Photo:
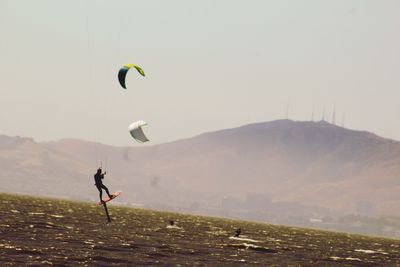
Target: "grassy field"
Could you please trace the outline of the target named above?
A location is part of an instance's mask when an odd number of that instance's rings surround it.
[[[107,225],[103,207],[96,204],[23,196],[0,194],[1,215],[0,220],[0,266],[40,265],[65,266],[139,266],[143,265],[164,266],[306,266],[400,266],[400,240],[387,239],[290,227],[215,218],[129,208],[109,204],[108,208],[113,222]],[[232,238],[234,232],[239,226],[242,230],[241,238]],[[167,227],[170,220],[174,220],[177,227]]]

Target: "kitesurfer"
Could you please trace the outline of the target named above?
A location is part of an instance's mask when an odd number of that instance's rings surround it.
[[[100,199],[101,202],[105,202],[102,199],[102,189],[104,189],[111,200],[114,197],[111,193],[110,195],[108,188],[103,184],[102,179],[104,179],[104,175],[106,175],[106,172],[102,173],[102,171],[101,166],[99,169],[98,167],[96,174],[94,175],[95,185],[99,191],[99,195]]]
[[[241,233],[241,228],[237,228],[239,229],[236,229],[235,233],[235,237],[239,238],[239,237]]]

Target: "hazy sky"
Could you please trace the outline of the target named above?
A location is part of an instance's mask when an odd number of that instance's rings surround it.
[[[29,136],[39,141],[49,141],[68,137],[79,138],[117,145],[137,145],[132,141],[127,129],[129,122],[144,120],[150,124],[145,130],[153,144],[189,137],[208,131],[239,126],[247,123],[283,119],[289,102],[289,118],[296,120],[310,120],[312,111],[315,105],[314,118],[320,120],[324,106],[329,120],[336,102],[336,121],[340,124],[344,113],[346,127],[371,131],[382,136],[400,140],[400,1],[371,0],[293,1],[242,0],[160,1],[39,0],[35,1],[0,0],[0,134]],[[136,63],[146,71],[145,79],[133,71],[128,74],[126,91],[119,86],[117,78],[118,68],[125,63]]]

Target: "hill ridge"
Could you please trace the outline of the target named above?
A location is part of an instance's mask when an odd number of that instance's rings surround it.
[[[324,121],[309,122],[286,120],[269,121],[243,125],[239,127],[208,132],[192,137],[158,145],[142,147],[117,147],[75,139],[64,139],[52,142],[37,142],[29,138],[0,136],[0,187],[7,192],[23,192],[33,194],[46,194],[50,191],[56,195],[80,199],[96,200],[97,192],[93,184],[93,174],[101,159],[108,158],[103,163],[108,172],[105,182],[112,189],[124,189],[126,202],[138,203],[155,208],[198,212],[203,214],[237,216],[249,219],[259,216],[264,219],[285,218],[293,213],[308,219],[315,215],[324,216],[330,214],[362,214],[370,216],[389,215],[400,215],[398,195],[400,188],[400,142],[378,136],[370,132],[353,130],[334,125]]]

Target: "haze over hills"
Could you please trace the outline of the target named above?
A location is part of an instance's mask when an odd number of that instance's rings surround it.
[[[368,132],[345,129],[323,121],[315,122],[302,122],[285,120],[251,124],[236,128],[201,134],[195,137],[159,145],[143,147],[114,147],[80,140],[66,139],[55,142],[38,143],[28,138],[0,136],[0,187],[2,192],[15,192],[94,200],[98,198],[97,190],[93,185],[93,175],[101,159],[108,173],[104,182],[113,192],[120,188],[125,192],[119,200],[127,203],[135,203],[162,209],[189,211],[206,214],[250,218],[256,218],[263,212],[269,215],[269,219],[275,216],[295,216],[299,215],[311,217],[330,214],[362,214],[370,216],[389,215],[400,216],[400,177],[400,142],[383,138]]]

